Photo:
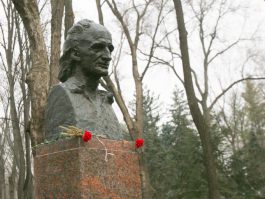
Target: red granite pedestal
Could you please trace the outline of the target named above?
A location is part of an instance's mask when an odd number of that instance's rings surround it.
[[[104,139],[97,140],[95,138],[85,144],[80,138],[74,138],[69,140],[61,140],[53,143],[42,145],[36,149],[36,156],[34,159],[35,183],[35,198],[38,199],[141,199],[141,186],[138,155],[135,151],[133,143],[126,141],[119,141]]]

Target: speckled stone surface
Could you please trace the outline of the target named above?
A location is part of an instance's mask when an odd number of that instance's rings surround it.
[[[79,138],[76,138],[68,140],[60,140],[54,143],[43,145],[36,149],[36,156],[34,159],[35,183],[35,198],[38,199],[141,199],[141,186],[138,155],[135,151],[133,143],[128,141],[122,141],[103,139],[98,140],[95,138],[85,143]],[[106,148],[108,154],[106,157]]]

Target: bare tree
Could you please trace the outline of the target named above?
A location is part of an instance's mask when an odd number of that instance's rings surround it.
[[[14,51],[17,36],[15,32],[15,11],[11,1],[6,2],[6,4],[2,1],[1,1],[6,14],[6,18],[8,22],[7,25],[7,34],[6,38],[4,33],[3,36],[3,46],[5,53],[6,63],[1,55],[2,61],[4,66],[8,81],[9,89],[9,97],[10,113],[12,128],[14,143],[14,151],[15,161],[13,166],[15,171],[18,166],[18,186],[17,184],[18,199],[24,198],[24,191],[23,191],[25,176],[25,163],[23,143],[23,139],[21,133],[19,122],[19,116],[17,111],[15,93],[15,86],[17,75],[18,68],[18,63],[13,63]]]
[[[6,129],[7,125],[6,124],[7,122],[8,121],[3,118],[1,118],[0,121],[0,197],[3,198],[7,198],[7,191],[8,187],[6,186],[7,182],[6,177],[5,177],[7,173],[6,162],[7,157],[6,154],[7,135],[7,131]],[[4,112],[7,113],[7,111]],[[2,98],[2,96],[0,97]],[[2,101],[2,99],[0,100]]]
[[[28,35],[30,46],[30,52],[32,62],[32,66],[27,77],[27,81],[29,88],[31,100],[31,117],[30,130],[31,134],[34,138],[33,146],[43,141],[43,126],[44,110],[46,102],[49,85],[49,68],[48,57],[47,53],[40,21],[39,11],[38,9],[37,2],[33,0],[28,1],[24,0],[12,0],[12,1],[22,20]]]
[[[231,146],[232,154],[234,154],[243,146],[245,146],[246,142],[245,135],[244,135],[246,131],[246,124],[247,120],[245,111],[241,101],[240,93],[234,92],[231,97],[231,99],[229,99],[230,103],[228,103],[228,108],[229,112],[227,113],[225,110],[225,104],[222,108],[220,114],[221,120],[219,126],[221,130],[222,128],[222,133],[226,139],[227,143]]]
[[[184,84],[187,96],[191,114],[194,122],[199,132],[202,144],[205,162],[208,181],[209,189],[209,199],[219,199],[220,195],[218,187],[218,183],[216,171],[216,167],[214,158],[213,154],[213,150],[210,133],[210,116],[208,111],[203,114],[199,106],[199,102],[195,94],[195,90],[193,85],[192,74],[192,70],[190,64],[189,51],[187,37],[187,31],[185,26],[184,17],[181,0],[174,0],[174,4],[176,12],[178,27],[179,34],[180,48],[182,59],[183,70],[184,78]]]
[[[181,0],[173,0],[175,8],[177,20],[179,36],[179,42],[182,64],[184,79],[182,82],[185,88],[189,106],[192,117],[198,131],[199,132],[202,145],[208,182],[209,198],[214,199],[220,198],[218,183],[218,179],[216,171],[216,166],[211,137],[211,121],[212,119],[211,112],[214,106],[221,97],[225,94],[235,85],[243,81],[250,80],[259,80],[264,78],[262,77],[244,77],[234,82],[229,85],[209,103],[209,67],[215,59],[224,54],[239,43],[242,39],[237,39],[218,52],[214,52],[213,45],[218,38],[217,34],[220,24],[221,19],[230,11],[234,10],[224,9],[224,5],[226,4],[226,0],[220,1],[214,1],[207,2],[203,0],[198,2],[197,10],[193,4],[193,1],[188,1],[188,3],[191,7],[197,20],[199,29],[199,36],[203,54],[203,84],[200,84],[196,72],[191,68],[186,26],[185,27],[184,15]],[[215,3],[219,3],[219,7],[217,9],[217,15],[212,32],[206,35],[205,32],[205,19],[208,12],[214,8]],[[196,91],[199,95],[199,97],[196,96]]]
[[[117,66],[120,58],[117,58],[115,63],[113,65],[113,71],[114,81],[109,77],[104,77],[105,83],[102,85],[106,85],[113,93],[117,103],[122,113],[130,135],[133,140],[143,136],[143,80],[148,70],[152,65],[152,58],[156,51],[155,41],[157,40],[158,30],[164,19],[162,15],[164,6],[168,3],[164,0],[160,1],[149,0],[141,3],[134,1],[127,5],[127,7],[123,9],[119,7],[119,2],[112,0],[113,1],[106,0],[105,2],[108,6],[118,21],[120,25],[121,30],[125,36],[130,49],[132,73],[135,89],[135,115],[131,115],[124,99],[117,72]],[[144,154],[144,150],[139,150],[140,158],[142,188],[143,198],[152,198],[152,194],[153,190],[150,184],[149,178],[145,164]],[[156,15],[151,15],[154,16],[152,33],[148,34],[146,21],[151,10],[152,9],[157,11]],[[98,9],[99,22],[104,25],[102,7],[103,1],[96,0],[97,9]],[[150,39],[150,45],[147,49],[143,50],[140,44],[143,40],[143,37]],[[140,55],[145,51],[149,51],[145,54],[147,57],[144,65],[139,63]],[[123,40],[123,34],[121,37],[121,44],[117,52],[118,57],[121,55]],[[133,20],[129,22],[128,17],[132,16]]]
[[[18,15],[11,0],[0,0],[5,14],[7,23],[6,27],[0,26],[3,35],[1,43],[1,47],[4,51],[1,54],[1,64],[2,64],[8,80],[8,97],[7,106],[10,112],[10,116],[6,114],[7,125],[13,128],[8,131],[13,136],[7,136],[8,141],[4,149],[7,159],[5,167],[10,169],[6,172],[9,177],[8,184],[9,182],[9,198],[33,198],[33,181],[32,168],[31,145],[31,138],[35,137],[40,135],[30,136],[29,126],[30,108],[30,98],[26,84],[26,74],[28,73],[31,66],[32,54],[34,57],[35,52],[29,52],[29,46],[25,31],[24,30],[21,25],[21,20]],[[38,73],[38,69],[42,68],[42,64],[41,60],[35,60],[35,64],[40,64],[32,73]],[[37,105],[37,110],[41,102],[35,100],[31,103]],[[32,28],[33,24],[29,24],[29,28]],[[33,93],[33,99],[37,96]],[[35,116],[39,114],[35,112]],[[31,81],[31,86],[34,86]],[[40,133],[42,129],[38,130]],[[31,45],[37,45],[35,43]]]
[[[9,117],[10,113],[9,108],[8,92],[8,87],[5,92],[1,90],[0,98],[1,100],[1,109],[2,107],[4,117],[1,117],[0,120],[0,157],[1,157],[0,161],[1,173],[2,171],[1,175],[1,184],[0,184],[2,191],[1,190],[2,196],[1,194],[2,198],[10,198],[9,190],[14,190],[14,188],[15,182],[15,178],[13,182],[9,183],[9,180],[5,177],[11,174],[12,177],[12,174],[10,168],[13,166],[9,163],[14,161],[14,156],[11,149],[13,146],[10,146],[9,142],[11,134],[10,129],[10,122]],[[15,193],[16,192],[13,192],[13,197]]]
[[[15,195],[19,198],[33,198],[33,185],[32,162],[31,144],[35,145],[43,141],[42,123],[48,88],[49,79],[49,75],[47,67],[48,63],[46,49],[43,38],[43,33],[41,28],[38,8],[35,1],[30,2],[12,1],[22,17],[24,28],[20,17],[15,10],[11,0],[0,0],[7,20],[7,27],[3,27],[2,22],[0,25],[2,36],[1,47],[4,51],[0,51],[1,59],[1,64],[7,76],[8,84],[8,102],[6,102],[10,115],[5,115],[6,126],[11,124],[12,130],[3,131],[5,135],[11,132],[13,136],[7,136],[8,140],[1,150],[8,161],[1,161],[0,165],[10,169],[4,172],[10,176],[8,181],[9,185],[9,198],[16,198]],[[66,6],[67,10],[66,14],[71,23],[67,22],[68,25],[73,23],[73,17],[71,0],[64,4],[59,2],[52,1],[52,11],[53,17],[52,22],[52,46],[51,67],[55,68],[60,56],[60,48],[62,24],[63,7]],[[15,95],[21,92],[21,99]],[[30,122],[30,109],[32,112],[32,119]],[[27,87],[26,82],[29,84],[29,90]],[[1,185],[7,181],[4,180]],[[1,190],[5,190],[4,186]],[[53,71],[53,74],[57,73]]]
[[[21,20],[18,15],[17,13],[15,16],[18,42],[19,50],[19,60],[20,76],[19,83],[22,95],[22,110],[23,112],[20,117],[24,119],[20,121],[22,125],[22,129],[20,130],[24,133],[25,151],[24,149],[26,164],[26,173],[24,185],[23,189],[24,193],[24,197],[29,199],[34,197],[33,196],[33,181],[32,162],[31,143],[31,139],[29,127],[30,123],[30,99],[29,92],[26,85],[26,75],[28,72],[30,68],[31,64],[29,48],[28,41],[25,30],[21,27]]]

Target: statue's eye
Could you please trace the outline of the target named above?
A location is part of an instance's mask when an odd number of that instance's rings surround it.
[[[114,46],[111,44],[107,44],[107,45],[104,43],[96,43],[92,45],[91,48],[92,49],[97,50],[95,51],[99,51],[102,50],[107,47],[111,53],[114,49]]]
[[[101,43],[96,43],[92,45],[91,48],[96,50],[100,50],[105,48],[105,45]]]
[[[115,47],[111,44],[109,44],[108,47],[110,52],[113,52],[114,48]]]

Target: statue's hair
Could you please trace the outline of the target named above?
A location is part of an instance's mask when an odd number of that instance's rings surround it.
[[[61,82],[65,82],[72,74],[73,70],[75,66],[74,61],[71,57],[71,53],[77,46],[78,45],[81,38],[82,33],[90,28],[92,24],[96,24],[92,21],[87,19],[83,19],[72,26],[67,33],[67,35],[63,48],[63,53],[59,61],[60,66],[59,71],[58,78]]]

